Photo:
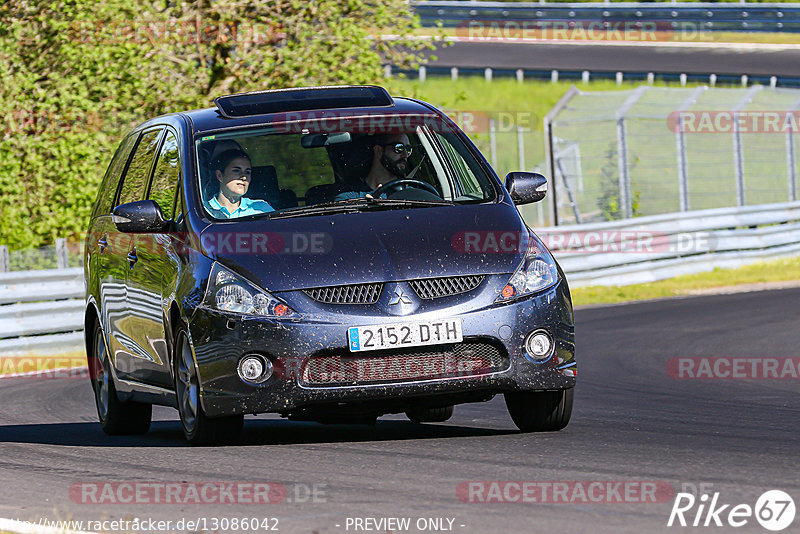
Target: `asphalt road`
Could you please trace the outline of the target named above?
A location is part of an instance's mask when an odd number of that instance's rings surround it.
[[[738,47],[734,48],[699,46],[678,47],[658,45],[648,46],[639,45],[565,44],[506,42],[456,42],[446,46],[439,45],[433,53],[437,59],[429,62],[429,66],[440,66],[466,68],[480,68],[548,70],[554,69],[569,70],[644,72],[702,74],[714,73],[719,74],[800,77],[800,49],[779,49]]]
[[[63,519],[278,517],[280,532],[346,532],[347,517],[404,517],[453,519],[453,532],[608,532],[709,531],[665,527],[673,502],[623,504],[578,502],[542,504],[464,503],[456,497],[456,488],[463,481],[654,481],[668,483],[675,491],[695,487],[720,494],[720,502],[753,504],[766,489],[784,489],[800,504],[800,409],[798,380],[677,380],[667,376],[667,361],[676,356],[741,357],[798,356],[797,314],[800,289],[774,291],[690,298],[578,310],[576,331],[580,371],[572,423],[562,432],[533,435],[517,433],[500,398],[484,404],[459,406],[449,423],[416,426],[399,417],[382,418],[376,426],[335,426],[290,422],[267,416],[249,419],[241,444],[218,448],[193,448],[184,443],[174,410],[159,409],[152,431],[141,438],[112,438],[104,436],[95,422],[93,401],[87,381],[64,379],[4,379],[0,384],[0,518]],[[268,505],[100,505],[71,500],[69,490],[75,483],[110,481],[272,481],[287,486],[290,502]],[[314,484],[319,502],[300,502]],[[752,519],[743,532],[765,532]],[[787,532],[800,526],[800,517]]]

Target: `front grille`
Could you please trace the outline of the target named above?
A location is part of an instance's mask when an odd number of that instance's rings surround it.
[[[472,275],[468,276],[461,276],[437,278],[413,280],[408,283],[421,299],[431,299],[464,293],[476,288],[481,284],[485,277],[484,275]]]
[[[381,294],[383,287],[383,283],[373,283],[369,284],[357,284],[309,289],[303,290],[309,297],[316,301],[329,304],[373,304],[377,302]]]
[[[429,380],[438,380],[479,376],[507,370],[511,362],[504,351],[489,343],[471,341],[435,347],[420,347],[397,350],[378,351],[365,355],[346,352],[310,357],[304,363],[299,379],[300,385],[314,387],[342,387]]]

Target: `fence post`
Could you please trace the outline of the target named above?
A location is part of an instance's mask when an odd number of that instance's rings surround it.
[[[632,204],[630,196],[631,192],[628,171],[627,142],[625,123],[625,118],[622,116],[617,118],[617,137],[619,180],[619,202],[623,218],[628,218],[632,217]]]
[[[9,254],[8,247],[4,245],[0,245],[0,272],[8,272],[10,268],[9,263]]]
[[[67,242],[66,238],[57,238],[55,242],[55,249],[58,269],[65,269],[69,267],[68,253]]]
[[[688,159],[686,155],[686,149],[685,134],[683,118],[683,113],[692,107],[707,88],[702,86],[696,88],[691,91],[689,96],[682,102],[678,109],[678,119],[676,125],[677,129],[676,134],[679,187],[679,199],[680,211],[689,211],[688,180]]]
[[[557,202],[556,168],[554,138],[552,129],[554,120],[560,112],[579,91],[573,84],[556,104],[545,116],[543,120],[543,127],[545,142],[545,155],[547,167],[548,178],[550,185],[548,191],[551,223],[555,226],[559,225]]]
[[[786,130],[786,142],[787,160],[788,176],[789,198],[790,201],[797,201],[796,192],[796,170],[795,172],[796,160],[794,146],[794,136],[792,127],[788,127]]]
[[[524,171],[526,170],[525,156],[524,149],[524,132],[522,126],[517,126],[517,134],[518,152],[518,156],[519,170]]]
[[[677,157],[679,180],[679,204],[681,213],[689,210],[688,189],[688,175],[684,126],[682,113],[678,113],[676,139],[677,147]]]
[[[762,86],[758,85],[750,87],[745,94],[732,110],[733,134],[734,162],[736,182],[737,206],[744,206],[746,194],[744,176],[743,147],[742,144],[741,132],[739,126],[739,120],[740,112],[751,102],[755,95],[761,90]]]
[[[497,155],[496,134],[496,130],[494,118],[490,118],[489,123],[490,149],[490,154],[492,167],[497,171]]]
[[[796,180],[796,156],[794,144],[794,130],[792,125],[795,121],[792,120],[794,115],[800,107],[800,98],[797,98],[789,108],[785,116],[784,127],[786,130],[786,145],[789,201],[797,201]]]
[[[745,192],[743,155],[741,135],[740,129],[738,125],[739,112],[734,110],[733,117],[733,138],[734,160],[736,183],[737,206],[745,206]]]
[[[426,67],[424,66],[420,66],[419,69],[419,81],[421,82],[425,82],[426,80]]]
[[[616,110],[618,158],[620,202],[623,218],[631,218],[633,215],[631,189],[631,183],[629,173],[627,139],[625,121],[625,116],[631,108],[644,94],[651,86],[640,86],[632,92],[628,98],[620,108]]]

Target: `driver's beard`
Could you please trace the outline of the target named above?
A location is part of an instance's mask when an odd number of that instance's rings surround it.
[[[381,158],[381,162],[384,167],[392,174],[401,179],[406,177],[406,173],[405,170],[399,168],[396,163],[389,158],[384,154]],[[405,161],[407,168],[408,164],[408,160],[406,159],[397,161]]]

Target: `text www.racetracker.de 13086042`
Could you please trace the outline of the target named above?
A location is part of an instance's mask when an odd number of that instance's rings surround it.
[[[164,520],[149,518],[138,518],[91,520],[58,520],[40,519],[37,523],[17,522],[16,527],[25,526],[30,527],[34,532],[38,528],[44,531],[75,532],[121,532],[144,533],[181,532],[269,532],[280,530],[280,519],[275,517],[241,516],[243,517],[201,517]]]

